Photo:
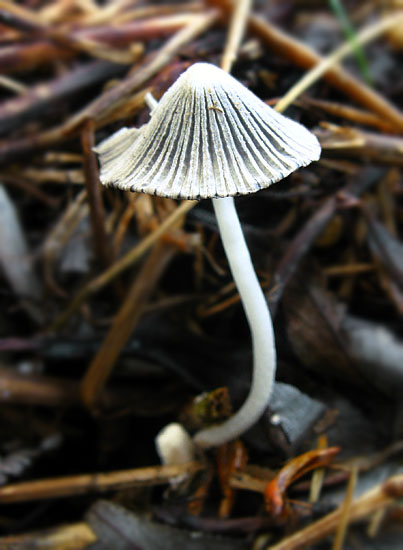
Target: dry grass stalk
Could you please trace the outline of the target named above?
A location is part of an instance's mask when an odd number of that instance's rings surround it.
[[[0,143],[0,159],[10,159],[15,156],[38,148],[42,148],[59,143],[78,134],[87,120],[94,120],[98,128],[98,120],[109,121],[110,114],[125,104],[132,94],[140,88],[170,62],[180,49],[201,34],[214,24],[218,17],[217,11],[212,10],[200,15],[192,15],[190,22],[167,41],[157,53],[147,57],[138,69],[114,87],[106,91],[88,105],[59,126],[42,132],[37,135],[25,137],[10,142],[4,141]]]
[[[89,367],[82,381],[82,398],[87,408],[94,409],[99,405],[99,398],[123,347],[131,335],[144,310],[146,303],[168,264],[175,254],[175,249],[157,243],[144,263],[125,299],[123,304],[105,338]]]
[[[102,186],[100,185],[98,163],[93,148],[95,145],[94,122],[90,120],[84,126],[82,133],[81,140],[84,157],[84,170],[92,230],[92,235],[95,257],[100,259],[104,267],[108,267],[111,264],[112,256],[109,239],[105,227],[105,214],[102,196]]]
[[[391,123],[394,127],[399,129],[403,128],[403,116],[401,112],[382,96],[351,75],[345,69],[328,62],[329,57],[323,58],[311,48],[268,22],[262,18],[252,14],[249,18],[248,24],[250,32],[256,35],[269,47],[302,68],[309,69],[320,65],[325,80],[368,109]],[[210,4],[221,7],[226,13],[233,10],[233,0],[209,0]],[[397,16],[390,17],[387,23],[381,21],[378,31],[383,32],[399,24]],[[276,108],[281,111],[282,105]]]
[[[97,292],[103,288],[113,280],[121,273],[131,266],[137,261],[158,241],[160,237],[180,220],[196,203],[196,201],[183,201],[180,206],[161,223],[158,228],[151,233],[124,256],[114,263],[110,268],[94,279],[78,293],[65,311],[61,313],[48,330],[53,331],[59,330],[89,296]]]
[[[348,521],[352,523],[367,517],[380,509],[385,509],[393,505],[397,498],[401,497],[403,493],[403,475],[398,475],[391,478],[385,482],[368,491],[358,498],[352,501],[349,513]],[[336,531],[343,515],[344,502],[335,511],[290,536],[286,537],[278,543],[270,547],[270,550],[296,550],[313,544],[323,539]]]
[[[358,469],[355,465],[351,471],[348,483],[344,500],[342,504],[341,516],[336,532],[332,548],[332,550],[342,550],[345,538],[350,517],[350,512],[356,484],[357,480],[358,473]]]
[[[84,550],[93,545],[97,540],[97,536],[88,524],[84,522],[62,526],[37,533],[9,536],[1,538],[0,543],[2,550],[12,550],[24,548],[45,548],[48,550]]]
[[[374,127],[383,132],[396,132],[396,128],[379,116],[367,111],[343,104],[331,101],[304,96],[297,103],[302,106],[312,107],[320,109],[332,116],[336,116],[355,123]]]
[[[294,85],[276,105],[276,109],[281,112],[285,110],[296,98],[330,70],[334,68],[343,58],[352,53],[353,49],[352,43],[348,41],[344,43],[330,55],[323,59],[307,73],[303,77],[303,78]],[[356,43],[361,45],[369,42],[375,39],[393,27],[397,26],[403,22],[403,15],[390,17],[370,25],[362,30],[356,37]],[[403,114],[393,108],[387,110],[389,120],[393,113],[394,123],[398,129],[403,129]],[[367,90],[363,84],[361,92],[365,98],[364,94]],[[379,103],[374,102],[373,107],[377,106],[380,107]],[[382,100],[381,96],[377,96],[377,99]],[[386,112],[382,112],[384,117]]]
[[[324,468],[318,468],[314,470],[312,477],[310,489],[309,500],[310,503],[314,503],[318,501],[322,489],[325,472]],[[323,435],[319,437],[318,442],[317,449],[325,449],[328,445],[327,435]]]
[[[249,14],[252,4],[252,0],[239,0],[235,6],[227,39],[221,61],[221,68],[229,73],[233,64],[237,57],[237,53],[243,37]]]
[[[190,476],[203,468],[203,464],[196,461],[181,465],[161,466],[155,466],[104,473],[96,473],[77,475],[26,482],[0,487],[0,503],[12,503],[63,497],[86,494],[94,492],[100,493],[115,490],[124,490],[140,486],[154,486],[166,484],[173,479],[184,476]]]

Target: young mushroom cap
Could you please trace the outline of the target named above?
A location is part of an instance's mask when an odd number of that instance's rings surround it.
[[[208,63],[196,63],[186,70],[167,91],[152,112],[151,120],[139,129],[124,128],[100,144],[95,150],[100,156],[102,183],[122,189],[141,192],[179,199],[195,199],[218,198],[253,193],[287,176],[298,168],[318,159],[320,155],[320,146],[315,136],[304,127],[278,113],[262,101],[228,73]]]

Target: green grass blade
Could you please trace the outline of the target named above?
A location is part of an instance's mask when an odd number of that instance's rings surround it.
[[[356,40],[356,33],[351,23],[347,13],[341,1],[342,0],[329,0],[329,3],[333,11],[339,20],[347,39],[351,42],[354,52],[355,57],[363,78],[367,84],[372,84],[372,80],[365,55],[361,47]]]

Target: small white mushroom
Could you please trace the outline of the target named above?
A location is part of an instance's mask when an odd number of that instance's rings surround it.
[[[254,269],[234,205],[233,196],[255,192],[285,177],[298,168],[318,159],[320,155],[320,146],[315,136],[301,125],[277,113],[225,71],[206,63],[198,63],[193,65],[179,77],[153,109],[151,120],[139,129],[124,128],[95,148],[100,157],[102,183],[127,190],[144,192],[177,199],[193,199],[212,198],[223,245],[239,292],[252,334],[254,362],[251,390],[244,404],[232,417],[221,425],[205,429],[196,434],[195,441],[202,447],[216,446],[238,437],[258,420],[268,403],[274,379],[276,364],[273,329],[269,310]]]
[[[193,461],[195,458],[195,447],[193,441],[181,424],[175,423],[170,423],[161,430],[156,436],[155,441],[156,449],[163,465],[181,465]]]

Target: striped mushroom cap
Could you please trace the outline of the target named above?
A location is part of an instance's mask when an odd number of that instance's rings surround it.
[[[138,129],[123,128],[94,149],[99,154],[101,166],[101,180],[104,185],[178,199],[193,199],[216,198],[253,193],[285,177],[298,168],[318,159],[320,155],[320,146],[315,136],[304,127],[276,112],[230,75],[213,65],[206,63],[197,63],[188,68],[167,91],[153,111],[150,121]]]

